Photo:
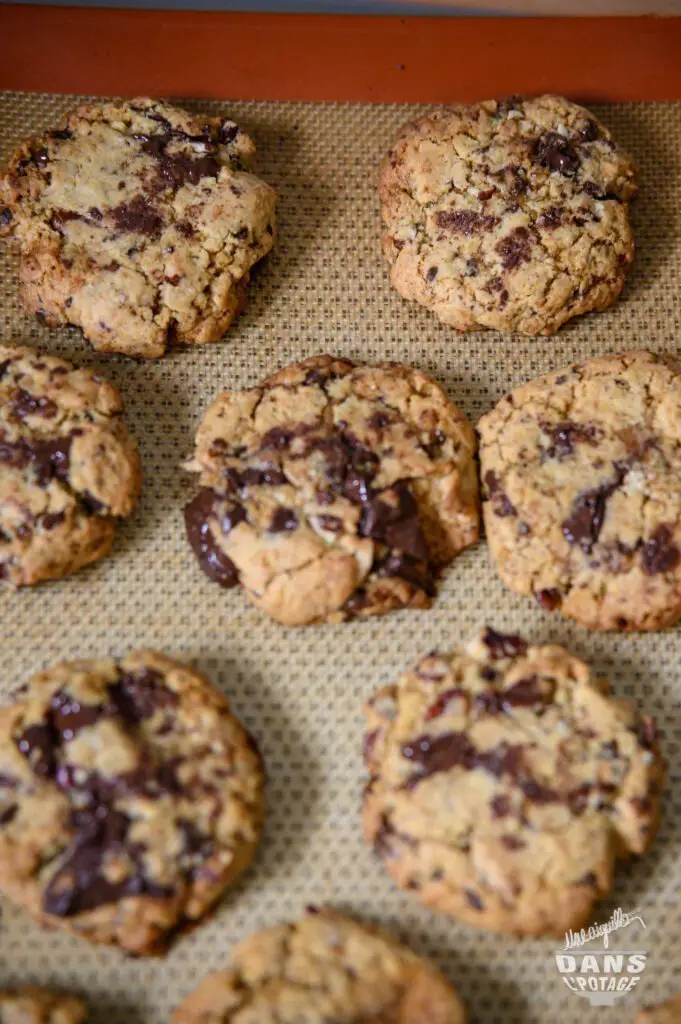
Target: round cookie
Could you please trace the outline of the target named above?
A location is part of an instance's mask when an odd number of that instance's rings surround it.
[[[0,1024],[84,1024],[87,1014],[84,1004],[77,998],[34,986],[23,986],[10,990],[0,990]]]
[[[19,586],[62,577],[107,555],[114,541],[117,519],[130,516],[141,487],[141,466],[137,451],[122,421],[122,399],[116,388],[91,372],[27,348],[0,347],[0,579]]]
[[[242,392],[224,392],[209,408],[197,435],[195,458],[186,467],[199,473],[200,492],[184,511],[188,538],[204,573],[226,587],[241,583],[252,602],[283,624],[294,625],[380,614],[399,607],[426,608],[434,591],[434,571],[478,538],[479,519],[474,434],[467,420],[438,385],[421,372],[393,364],[368,367],[328,356],[316,356],[277,372],[258,387]]]
[[[0,709],[0,891],[30,911],[41,923],[62,928],[89,940],[116,945],[133,954],[160,953],[178,933],[196,925],[236,877],[252,861],[263,818],[263,768],[256,746],[232,714],[227,699],[200,673],[151,650],[132,652],[119,662],[112,659],[68,662],[36,675],[11,706]]]
[[[515,592],[534,596],[546,610],[556,609],[592,629],[640,630],[665,628],[681,618],[681,375],[668,358],[639,350],[588,361],[550,374],[516,390],[479,421],[484,518],[489,547],[501,578]]]
[[[85,104],[64,117],[54,130],[23,142],[0,177],[0,233],[13,233],[21,250],[21,277],[24,305],[51,325],[78,325],[97,350],[155,359],[173,342],[202,343],[219,339],[244,305],[250,268],[271,249],[274,239],[275,192],[248,171],[256,150],[250,138],[230,119],[199,117],[155,100],[143,98],[97,105]]]
[[[681,993],[671,997],[663,1003],[649,1007],[640,1012],[636,1018],[635,1024],[681,1024]]]
[[[171,1024],[303,1024],[370,1024],[465,1024],[466,1014],[461,1000],[434,965],[394,942],[386,933],[365,926],[330,909],[309,908],[305,916],[296,923],[276,926],[251,936],[232,950],[232,968],[209,975],[174,1012]]]
[[[530,646],[520,638],[487,629],[467,647],[446,655],[430,654],[392,686],[379,691],[368,703],[365,757],[371,776],[364,795],[363,830],[397,884],[414,892],[426,905],[480,927],[511,934],[561,936],[586,924],[595,902],[610,891],[615,859],[645,852],[657,829],[664,771],[652,719],[638,714],[631,703],[611,697],[607,682],[593,678],[587,665],[559,646]]]
[[[439,110],[404,125],[380,170],[380,197],[385,230],[383,243],[395,288],[406,298],[426,306],[460,332],[488,328],[531,335],[550,335],[572,317],[612,305],[623,287],[626,268],[633,258],[634,247],[627,206],[637,193],[635,164],[614,143],[610,134],[586,109],[552,94],[532,98],[513,98]]]

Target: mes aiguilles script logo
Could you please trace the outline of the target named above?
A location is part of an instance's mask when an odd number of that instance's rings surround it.
[[[623,949],[611,947],[611,936],[637,922],[645,931],[646,925],[638,912],[626,913],[617,908],[608,921],[582,930],[577,933],[570,931],[566,934],[564,949],[555,953],[556,963],[564,984],[575,994],[588,1000],[592,1006],[611,1006],[636,986],[646,965],[647,950],[633,948]]]

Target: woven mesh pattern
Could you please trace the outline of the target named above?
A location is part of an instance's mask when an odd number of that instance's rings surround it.
[[[226,692],[262,747],[269,772],[269,814],[258,860],[209,921],[159,961],[136,960],[40,929],[5,901],[0,926],[0,983],[24,980],[57,984],[88,995],[97,1024],[159,1024],[206,972],[224,965],[231,945],[249,931],[298,914],[307,903],[330,901],[390,926],[417,950],[437,958],[467,1001],[474,1021],[573,1024],[586,1020],[612,1024],[630,1019],[638,1003],[653,1001],[681,987],[681,633],[604,637],[545,614],[535,605],[508,592],[492,572],[484,544],[463,554],[446,573],[432,611],[395,613],[381,619],[287,631],[253,609],[239,591],[223,592],[200,573],[184,537],[181,510],[194,485],[178,468],[208,402],[222,389],[248,387],[282,364],[319,352],[334,352],[368,362],[390,358],[423,368],[443,384],[474,421],[508,390],[552,368],[588,357],[638,346],[674,352],[681,333],[681,105],[635,105],[595,109],[642,166],[642,192],[633,212],[639,253],[623,297],[615,308],[566,327],[552,340],[483,333],[460,336],[392,291],[380,252],[375,168],[397,127],[418,110],[392,106],[317,105],[237,102],[185,104],[202,112],[229,112],[257,139],[260,174],[280,191],[280,244],[253,275],[247,310],[222,343],[179,351],[151,365],[94,353],[76,330],[48,330],[21,312],[15,258],[5,244],[0,250],[0,338],[44,347],[111,377],[125,396],[129,426],[139,440],[146,474],[143,497],[132,519],[121,528],[113,556],[67,580],[0,596],[0,697],[35,671],[67,657],[104,655],[148,644],[198,665]],[[649,856],[620,868],[613,897],[598,912],[603,920],[618,906],[642,911],[648,930],[625,940],[651,952],[639,987],[613,1010],[593,1009],[563,986],[554,962],[555,941],[510,941],[486,935],[423,909],[415,898],[397,891],[360,837],[358,814],[364,773],[360,753],[363,699],[431,648],[448,649],[486,622],[543,641],[565,643],[613,679],[617,692],[632,695],[659,719],[670,775],[661,834]],[[6,94],[0,98],[0,156],[7,157],[22,136],[49,126],[75,99],[46,95]]]

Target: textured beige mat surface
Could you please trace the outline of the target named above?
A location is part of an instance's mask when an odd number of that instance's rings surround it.
[[[134,517],[122,528],[112,557],[66,581],[0,596],[0,697],[35,671],[64,658],[101,655],[149,644],[195,663],[223,688],[262,747],[269,771],[269,814],[258,860],[208,922],[159,961],[136,960],[43,930],[5,901],[0,922],[0,983],[23,980],[62,985],[87,995],[97,1024],[162,1024],[174,1004],[208,971],[224,965],[231,944],[252,929],[295,915],[308,903],[329,901],[383,922],[441,963],[468,1002],[474,1022],[620,1023],[632,1020],[636,1006],[681,989],[681,628],[660,635],[602,636],[566,623],[505,590],[489,566],[484,543],[462,555],[447,571],[436,603],[429,612],[404,612],[364,622],[286,631],[253,609],[238,591],[224,592],[200,573],[185,540],[180,511],[194,485],[178,468],[206,404],[224,387],[248,387],[281,364],[325,350],[367,361],[390,358],[421,367],[435,376],[474,420],[512,387],[547,370],[589,356],[640,346],[675,352],[681,344],[681,105],[632,105],[595,110],[642,165],[642,191],[634,212],[639,254],[623,298],[614,309],[569,326],[553,339],[527,339],[490,333],[461,336],[393,293],[380,255],[375,175],[379,155],[414,108],[227,102],[186,105],[205,111],[230,113],[253,133],[259,148],[258,172],[280,191],[280,243],[253,276],[247,310],[222,343],[181,351],[151,365],[94,354],[76,330],[46,330],[20,311],[15,260],[0,247],[0,338],[44,347],[107,374],[124,392],[128,423],[140,442],[146,477],[143,495]],[[541,640],[565,643],[613,678],[617,692],[631,695],[659,719],[670,775],[660,836],[649,856],[620,868],[613,897],[598,910],[602,921],[617,907],[641,911],[648,929],[623,933],[627,941],[650,951],[639,988],[612,1009],[592,1009],[563,985],[554,962],[555,941],[505,941],[435,915],[395,888],[360,838],[358,811],[364,774],[360,753],[363,699],[430,648],[448,649],[485,622]],[[23,135],[48,126],[75,101],[64,97],[6,94],[0,98],[0,157],[6,157]]]

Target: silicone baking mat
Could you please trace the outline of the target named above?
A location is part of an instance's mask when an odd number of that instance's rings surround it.
[[[459,335],[392,291],[379,249],[379,215],[375,184],[377,163],[399,125],[419,111],[414,107],[228,102],[184,103],[205,113],[229,112],[253,134],[259,148],[258,172],[280,191],[278,247],[253,274],[247,310],[221,343],[175,352],[156,363],[96,355],[76,330],[48,330],[24,315],[19,302],[15,259],[5,244],[0,251],[0,338],[44,347],[111,377],[124,394],[129,424],[140,444],[146,478],[142,498],[133,518],[121,528],[113,556],[67,580],[0,596],[0,696],[41,668],[73,656],[98,656],[149,644],[199,666],[226,692],[263,749],[269,776],[267,824],[257,861],[221,904],[216,914],[161,960],[136,960],[40,928],[5,901],[0,922],[0,984],[25,980],[55,984],[85,994],[97,1024],[159,1024],[205,973],[225,965],[231,944],[252,930],[298,914],[306,904],[330,902],[382,923],[442,965],[469,1005],[473,1022],[619,1023],[633,1018],[636,1007],[681,987],[681,630],[629,636],[597,635],[563,621],[505,590],[490,567],[484,542],[460,556],[445,574],[434,608],[341,625],[285,630],[254,610],[239,591],[224,592],[200,573],[184,537],[181,511],[195,484],[178,467],[207,404],[221,389],[248,387],[279,366],[317,352],[334,352],[365,361],[392,359],[423,368],[441,382],[474,421],[509,389],[557,366],[634,346],[676,352],[681,334],[681,103],[594,108],[641,164],[642,190],[633,211],[639,252],[622,300],[612,309],[568,326],[551,340],[488,333]],[[669,773],[661,832],[649,856],[620,867],[614,893],[597,911],[602,921],[617,907],[642,914],[648,928],[621,933],[650,954],[638,988],[611,1009],[594,1009],[563,985],[553,957],[558,941],[507,941],[434,914],[395,888],[360,837],[358,816],[364,773],[361,757],[362,700],[429,649],[458,645],[485,622],[542,641],[563,642],[612,678],[617,693],[631,695],[659,720]],[[74,97],[5,93],[0,102],[0,149],[6,157],[23,136],[51,124],[75,102]]]

